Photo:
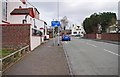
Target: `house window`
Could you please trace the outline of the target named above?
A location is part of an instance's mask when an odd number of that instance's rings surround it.
[[[74,32],[74,34],[77,34],[77,32]]]
[[[7,21],[7,0],[2,0],[2,19],[3,21]]]
[[[32,29],[32,35],[35,36],[42,36],[43,35],[42,32],[35,29]]]
[[[84,32],[81,32],[81,34],[84,34]]]

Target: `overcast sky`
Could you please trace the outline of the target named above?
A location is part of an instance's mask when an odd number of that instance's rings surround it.
[[[113,12],[117,14],[118,16],[118,1],[120,0],[59,0],[59,19],[64,18],[62,17],[67,16],[68,20],[69,20],[70,24],[74,24],[72,23],[79,25],[82,23],[85,18],[90,16],[90,15],[94,13],[105,12]],[[32,4],[39,10],[40,14],[40,19],[45,20],[48,24],[49,26],[50,24],[53,19],[57,19],[57,3],[56,1],[58,0],[33,0],[35,1],[31,0],[27,0]]]

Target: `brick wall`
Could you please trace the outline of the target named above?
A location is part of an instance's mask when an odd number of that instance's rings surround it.
[[[115,33],[105,33],[101,35],[101,39],[106,40],[116,41],[120,41],[120,32],[119,34]]]
[[[0,25],[1,27],[2,25],[2,48],[7,48],[18,49],[24,46],[29,45],[30,45],[30,24],[4,24]]]
[[[120,41],[120,33],[102,33],[104,34],[99,34],[99,38],[98,38],[98,34],[85,34],[84,38],[92,39],[100,39],[105,40],[116,41]]]
[[[85,33],[84,38],[95,39],[96,39],[96,34],[86,34]]]

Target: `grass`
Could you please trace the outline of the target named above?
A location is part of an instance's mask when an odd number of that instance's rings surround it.
[[[6,49],[2,49],[4,50],[0,51],[0,57],[4,57],[12,53],[12,52]]]

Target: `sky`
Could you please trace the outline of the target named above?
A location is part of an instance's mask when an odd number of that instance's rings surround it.
[[[44,1],[40,0],[27,0],[38,9],[40,13],[40,19],[41,19],[47,22],[50,27],[51,23],[51,22],[54,18],[54,20],[58,19],[58,13],[59,15],[59,20],[63,18],[65,16],[67,16],[68,20],[70,25],[73,24],[81,25],[85,18],[90,16],[90,15],[94,13],[105,12],[113,12],[117,14],[118,17],[118,4],[119,0],[43,0]],[[59,8],[58,10],[58,5],[57,5],[58,3],[57,2],[59,1]],[[59,9],[59,14],[58,12]]]

